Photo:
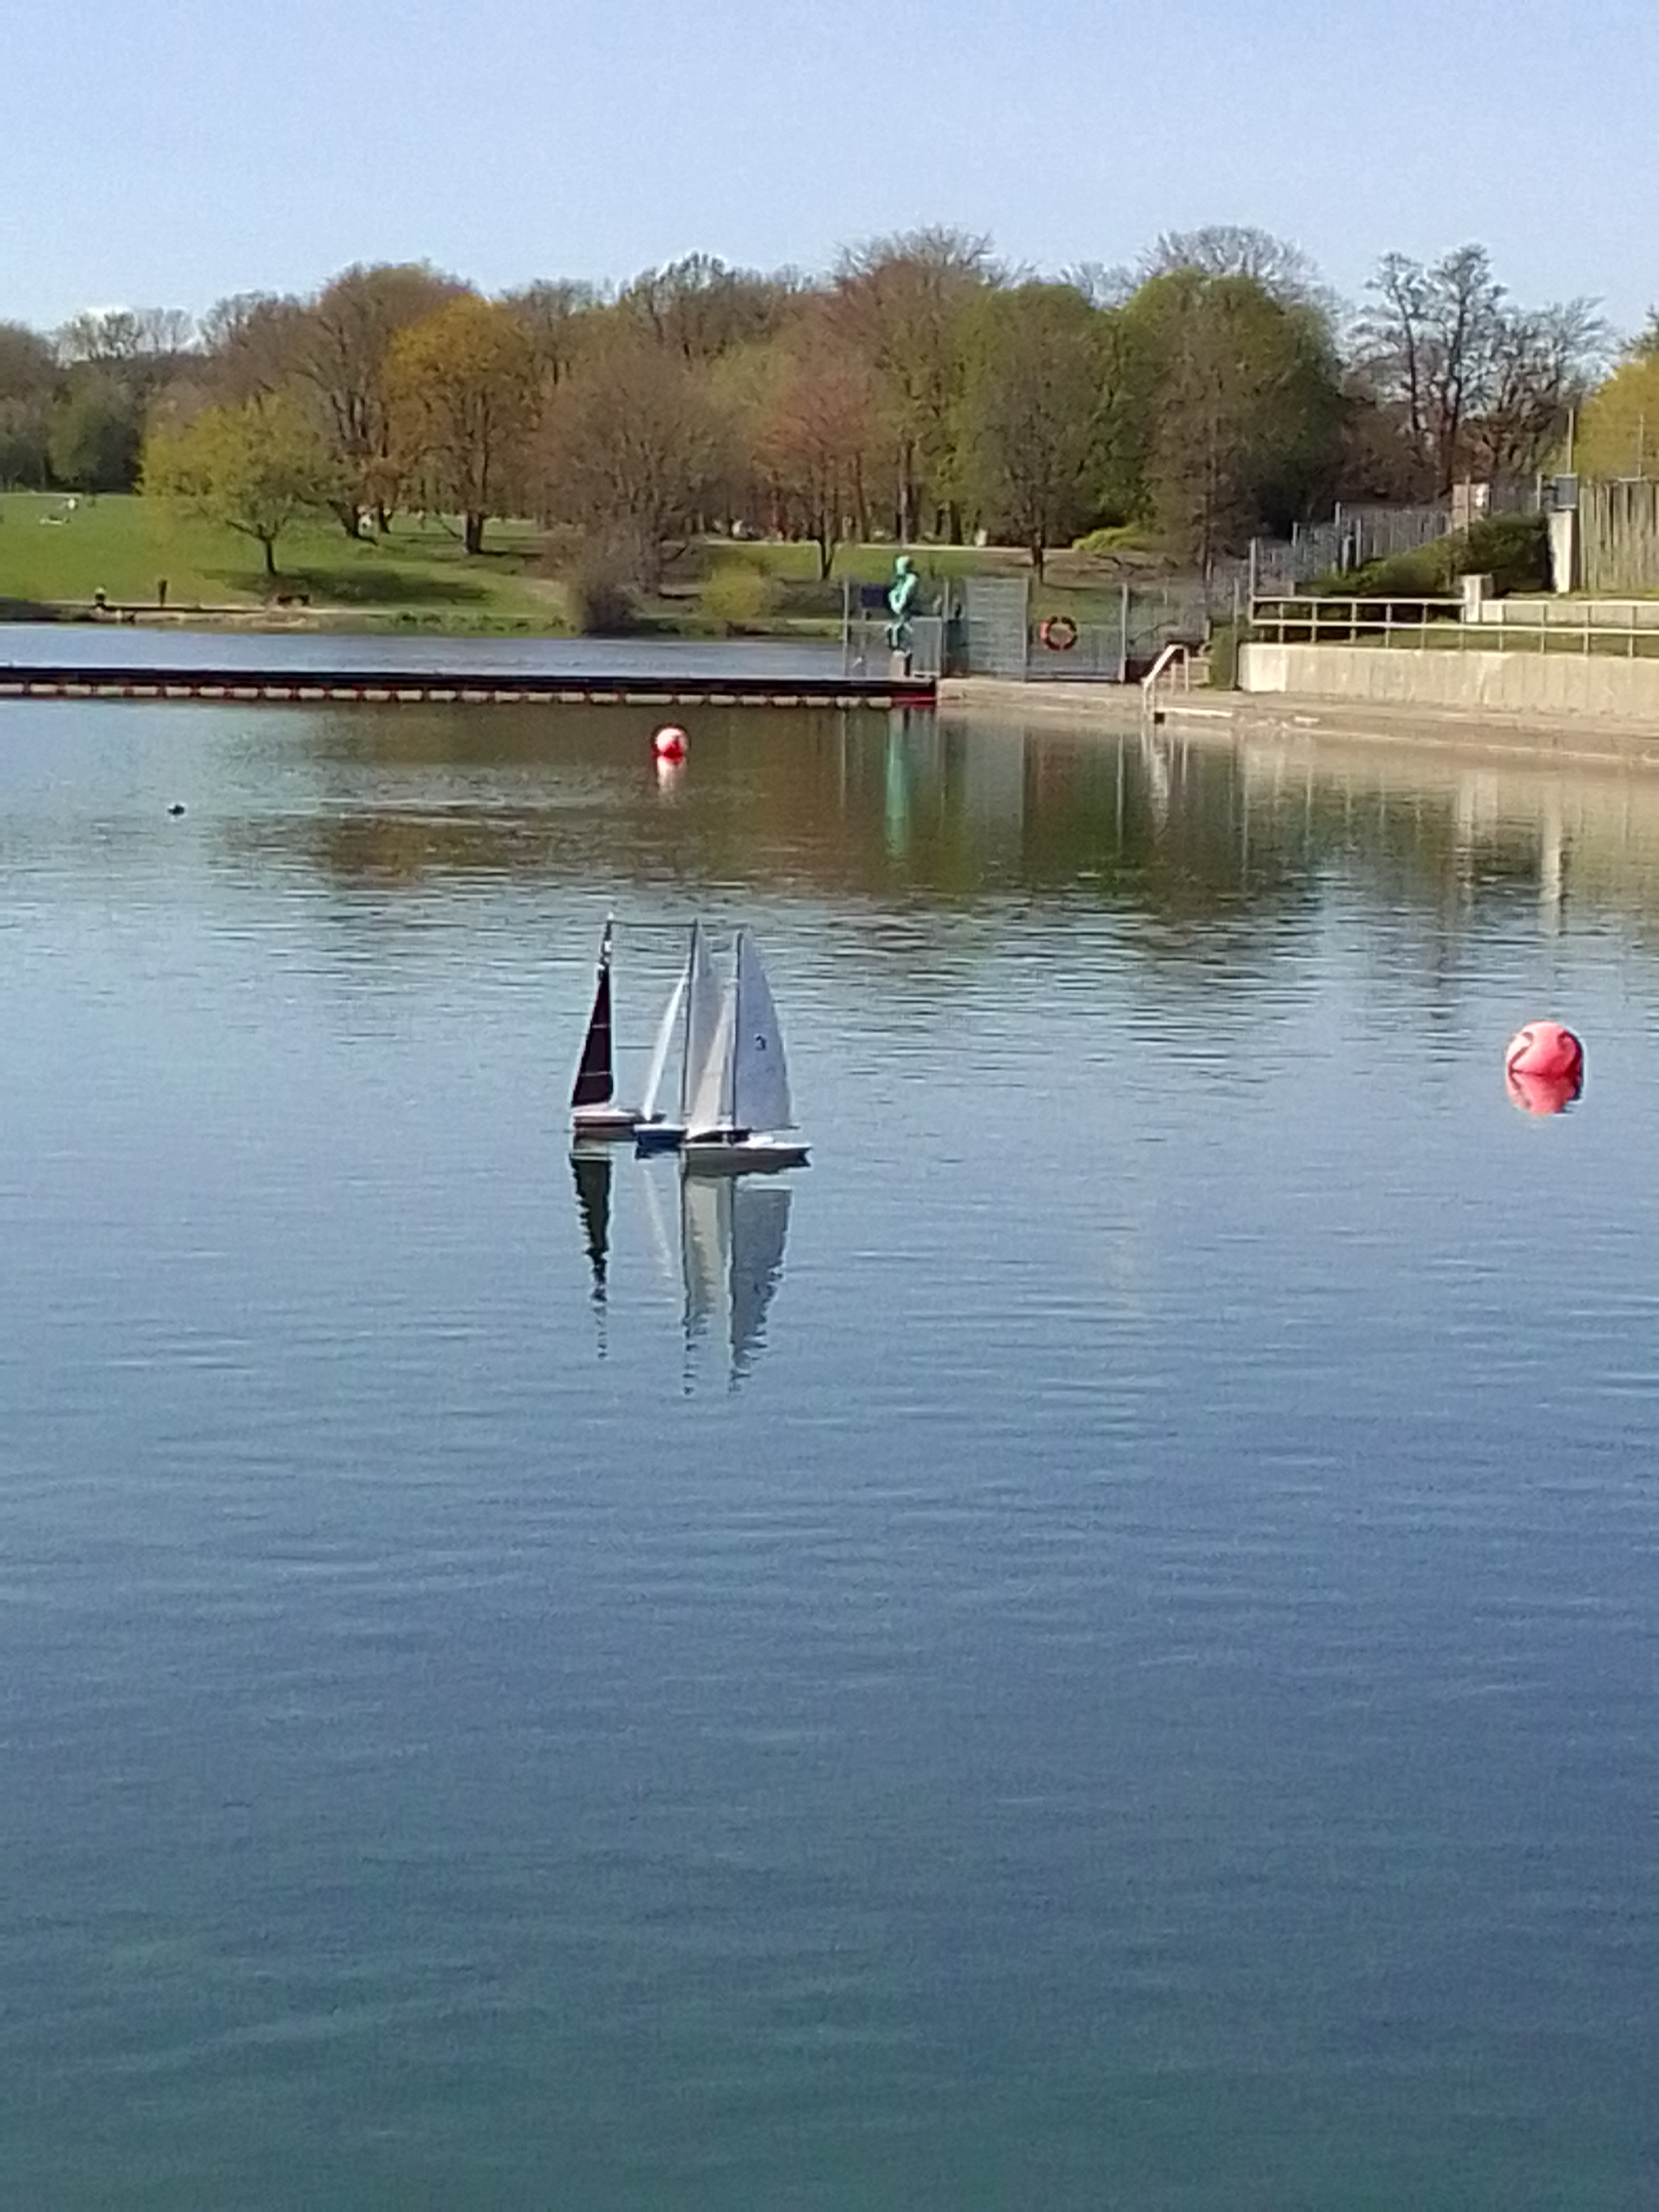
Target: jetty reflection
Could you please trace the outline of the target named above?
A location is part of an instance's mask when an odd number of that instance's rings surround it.
[[[782,1281],[793,1189],[773,1176],[703,1176],[684,1172],[677,1163],[617,1158],[615,1147],[595,1145],[574,1148],[571,1161],[580,1231],[590,1273],[589,1300],[596,1332],[596,1357],[608,1358],[614,1222],[618,1205],[636,1196],[660,1284],[679,1296],[683,1387],[690,1393],[719,1376],[728,1391],[736,1391],[752,1371],[766,1343],[769,1315]],[[664,1188],[665,1169],[673,1174],[672,1195]]]

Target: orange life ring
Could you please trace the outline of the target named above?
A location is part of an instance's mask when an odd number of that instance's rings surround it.
[[[1076,623],[1069,616],[1062,614],[1045,618],[1041,624],[1039,633],[1042,642],[1048,649],[1059,652],[1069,651],[1075,646],[1079,634]]]

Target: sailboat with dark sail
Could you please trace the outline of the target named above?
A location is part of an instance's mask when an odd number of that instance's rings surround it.
[[[618,1105],[616,1099],[611,988],[613,920],[608,916],[602,938],[592,1004],[571,1099],[573,1138],[582,1142],[615,1141],[630,1138],[640,1118],[639,1110]]]

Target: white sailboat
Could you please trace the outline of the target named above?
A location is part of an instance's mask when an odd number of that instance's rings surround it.
[[[697,1064],[681,1152],[687,1171],[731,1173],[765,1171],[806,1164],[809,1147],[779,1133],[794,1127],[793,1109],[781,1024],[759,952],[748,929],[738,929],[732,971],[721,998],[718,1024],[706,1056]]]
[[[701,924],[692,922],[687,962],[667,1000],[653,1048],[639,1123],[634,1131],[637,1151],[645,1153],[679,1149],[686,1135],[691,1102],[716,1037],[723,998]],[[678,1114],[660,1115],[656,1106],[677,1034],[682,1048]]]
[[[608,916],[602,938],[592,1009],[571,1097],[573,1138],[584,1142],[619,1140],[631,1135],[640,1117],[637,1110],[619,1105],[616,1099],[611,976],[613,919]]]

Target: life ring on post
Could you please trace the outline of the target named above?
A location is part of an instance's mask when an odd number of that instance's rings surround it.
[[[1042,644],[1048,649],[1058,652],[1069,651],[1075,646],[1079,635],[1076,623],[1068,616],[1061,614],[1046,618],[1040,624],[1039,634]]]

